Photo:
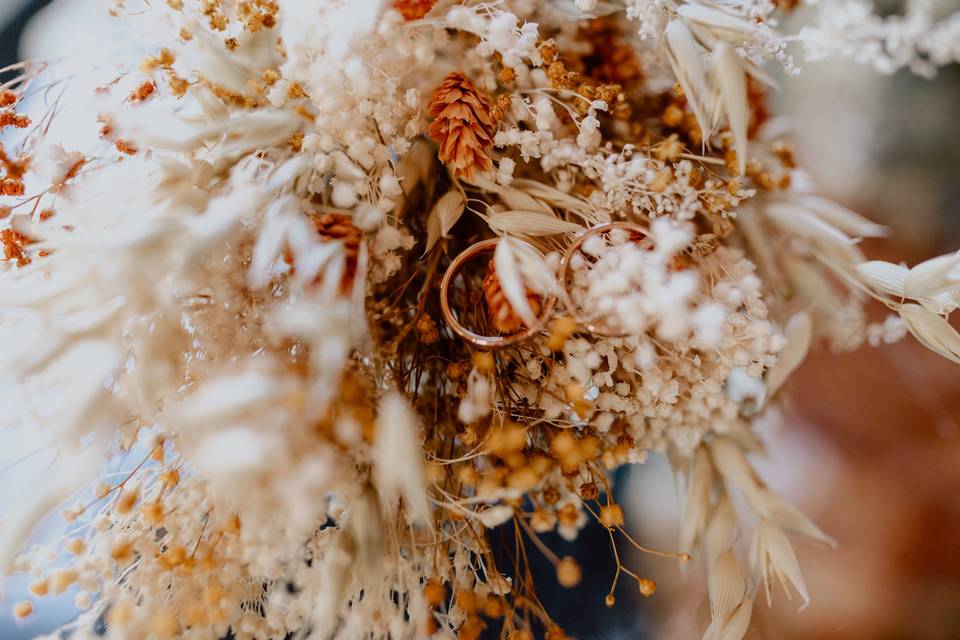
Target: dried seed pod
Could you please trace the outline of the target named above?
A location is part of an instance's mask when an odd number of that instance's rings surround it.
[[[428,112],[434,119],[429,128],[429,136],[439,144],[439,159],[450,166],[455,176],[471,177],[476,170],[487,171],[493,164],[485,152],[492,144],[495,125],[487,96],[472,84],[464,73],[455,72],[448,75],[434,93],[428,106]]]
[[[516,333],[525,326],[523,319],[519,316],[510,304],[502,290],[500,282],[496,274],[494,260],[491,259],[488,265],[488,270],[482,284],[485,299],[492,323],[497,330],[504,334]],[[541,309],[541,300],[539,295],[527,288],[526,293],[529,305],[535,316],[539,316]]]

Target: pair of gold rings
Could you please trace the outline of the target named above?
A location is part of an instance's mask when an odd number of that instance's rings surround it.
[[[487,350],[499,349],[526,341],[541,331],[552,317],[558,302],[558,296],[550,296],[544,301],[540,315],[534,324],[518,332],[502,336],[485,336],[470,330],[460,322],[450,303],[450,289],[456,277],[470,261],[481,254],[493,252],[501,239],[493,238],[475,243],[456,256],[447,269],[441,282],[440,295],[441,310],[446,323],[456,334],[476,347]],[[591,237],[607,234],[618,229],[628,232],[632,236],[647,237],[647,230],[639,225],[627,222],[609,222],[589,229],[577,236],[566,250],[561,262],[559,280],[560,286],[559,298],[568,313],[587,331],[593,334],[606,337],[623,337],[624,332],[590,321],[575,306],[569,293],[572,275],[571,266],[574,257],[580,250],[584,242]]]

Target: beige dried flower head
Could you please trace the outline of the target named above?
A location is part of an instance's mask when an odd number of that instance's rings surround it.
[[[454,177],[472,177],[477,170],[484,171],[491,169],[492,163],[486,151],[493,142],[494,123],[488,98],[462,72],[455,72],[448,75],[435,91],[428,105],[428,112],[434,119],[429,128],[429,134],[439,145],[439,159],[452,169]]]

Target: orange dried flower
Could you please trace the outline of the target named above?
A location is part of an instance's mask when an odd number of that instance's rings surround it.
[[[10,228],[0,230],[0,245],[2,245],[5,260],[15,260],[20,268],[32,262],[29,256],[24,250],[24,245],[29,244],[30,239]]]
[[[154,82],[148,80],[139,85],[136,90],[133,91],[129,97],[132,102],[143,102],[153,95],[156,90],[156,86]]]
[[[17,102],[18,98],[17,94],[13,91],[8,89],[6,90],[0,91],[0,107],[8,107],[13,106]]]
[[[601,82],[631,86],[643,79],[643,72],[635,50],[631,43],[622,37],[619,30],[614,22],[604,18],[598,18],[587,24],[582,31],[593,47],[592,53],[584,58],[587,75]]]
[[[437,0],[396,0],[394,6],[407,21],[417,20],[423,18],[432,8]]]
[[[483,171],[491,169],[492,163],[485,150],[492,145],[495,125],[492,117],[489,99],[461,72],[455,72],[448,75],[434,93],[428,106],[428,112],[434,119],[429,128],[429,134],[439,145],[439,159],[453,168],[454,176],[471,177],[476,169]]]
[[[356,274],[362,233],[352,222],[350,216],[342,214],[326,213],[313,218],[313,223],[321,237],[327,240],[340,240],[344,242],[346,257],[346,266],[340,288],[342,293],[347,292],[352,286]]]
[[[131,142],[123,139],[119,139],[115,142],[115,146],[118,151],[126,155],[135,155],[138,150],[137,146]]]
[[[31,120],[28,116],[17,114],[13,109],[6,109],[0,112],[0,128],[8,126],[12,126],[16,128],[26,128],[31,124]]]
[[[523,320],[515,311],[507,299],[502,289],[499,279],[496,274],[494,261],[492,259],[488,264],[488,271],[483,281],[482,286],[484,296],[494,327],[503,334],[517,333],[525,324]],[[535,316],[539,316],[541,308],[540,296],[528,289],[526,293],[529,304]]]

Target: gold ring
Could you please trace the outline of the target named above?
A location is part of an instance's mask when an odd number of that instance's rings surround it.
[[[576,310],[569,292],[570,269],[572,260],[584,242],[590,237],[607,233],[616,229],[620,229],[641,234],[645,237],[649,236],[647,229],[639,225],[628,222],[608,222],[592,228],[580,234],[567,249],[561,262],[560,275],[561,295],[565,306],[576,322],[589,332],[603,337],[623,337],[630,334],[621,330],[616,330],[593,323],[587,320]]]
[[[450,307],[449,296],[450,285],[466,263],[481,253],[492,252],[501,238],[493,238],[475,243],[460,253],[451,263],[448,267],[441,282],[440,295],[441,311],[448,326],[458,335],[478,348],[488,350],[500,349],[529,339],[541,330],[552,313],[556,300],[555,296],[550,296],[545,300],[541,314],[534,325],[520,332],[504,336],[483,336],[468,329],[461,324]]]

